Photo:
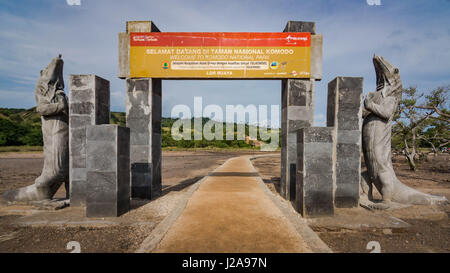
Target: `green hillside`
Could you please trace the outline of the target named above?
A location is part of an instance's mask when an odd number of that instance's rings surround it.
[[[36,108],[26,109],[0,108],[0,146],[43,146],[42,142],[41,119],[39,114],[34,110]],[[191,120],[191,140],[183,140],[177,141],[172,138],[171,133],[171,129],[176,119],[162,117],[162,147],[194,148],[204,148],[208,147],[229,148],[254,148],[256,144],[252,141],[234,140],[207,140],[203,138],[202,140],[193,140],[194,132],[194,119]],[[125,112],[111,112],[110,123],[125,126],[126,122]],[[245,125],[245,136],[249,135],[250,126]],[[223,139],[225,139],[225,132],[226,124],[223,122]],[[202,118],[202,125],[210,120],[207,118]],[[234,124],[235,132],[236,133],[237,124]],[[259,134],[257,138],[260,142]]]
[[[43,145],[42,139],[41,122],[40,114],[36,113],[35,108],[27,109],[16,109],[0,108],[0,146],[19,146],[23,145],[34,146],[39,146]]]

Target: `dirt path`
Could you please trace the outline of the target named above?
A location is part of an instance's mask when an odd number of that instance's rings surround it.
[[[193,194],[183,212],[170,228],[154,252],[300,252],[311,252],[310,248],[289,221],[264,192],[259,187],[257,177],[247,155],[230,159],[203,181]]]

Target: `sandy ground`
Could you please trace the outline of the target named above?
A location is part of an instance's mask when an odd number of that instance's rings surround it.
[[[106,219],[108,224],[102,224],[104,218],[94,222],[84,216],[84,211],[77,208],[67,208],[56,211],[44,211],[28,206],[0,206],[0,252],[68,252],[66,246],[69,241],[77,241],[81,244],[82,252],[132,252],[138,248],[140,244],[155,226],[168,214],[181,195],[186,191],[188,187],[219,166],[228,159],[243,154],[235,152],[201,151],[195,152],[173,151],[163,151],[162,172],[163,182],[163,196],[151,202],[136,200],[132,202],[133,210],[117,219]],[[43,163],[42,153],[0,153],[0,194],[7,190],[33,184],[35,178],[40,174]],[[65,193],[62,186],[55,197],[64,197]],[[43,219],[48,222],[59,224],[51,225],[42,222]],[[254,152],[243,152],[252,154]]]
[[[322,240],[335,252],[369,252],[366,245],[371,241],[380,242],[381,252],[450,252],[450,222],[448,218],[450,211],[450,205],[442,205],[440,206],[412,206],[407,208],[389,211],[381,211],[371,212],[362,208],[352,209],[337,209],[333,219],[314,219],[308,220],[311,226],[319,235]],[[450,154],[435,157],[431,156],[419,163],[419,169],[415,172],[410,171],[403,157],[399,156],[394,158],[394,167],[400,180],[407,185],[428,193],[444,195],[450,200]],[[256,158],[252,162],[269,188],[274,192],[279,191],[280,175],[280,156]],[[395,219],[399,219],[411,225],[407,228],[396,228]]]
[[[175,151],[163,151],[162,166],[163,194],[175,189],[172,187],[177,186],[176,189],[191,185],[208,173],[208,170],[214,169],[213,167],[221,164],[227,159],[234,156],[247,153],[252,154],[252,152],[245,152],[199,151],[195,152]],[[43,164],[43,153],[0,153],[0,194],[7,190],[25,186],[32,184],[36,178],[40,175]],[[64,189],[62,186],[57,196],[64,197]]]
[[[229,152],[207,151],[189,152],[179,151],[169,152],[163,151],[163,196],[151,202],[134,200],[132,204],[133,210],[123,216],[112,219],[88,219],[84,217],[84,211],[76,208],[67,208],[56,211],[44,211],[28,206],[8,206],[0,205],[0,252],[70,252],[66,248],[67,242],[76,241],[80,243],[82,252],[134,252],[159,222],[173,209],[174,205],[193,183],[197,181],[231,157],[242,155],[242,152]],[[348,210],[337,210],[335,220],[324,219],[320,222],[309,222],[310,226],[318,233],[322,240],[336,252],[370,252],[366,248],[368,241],[379,241],[382,252],[450,252],[450,224],[448,218],[450,206],[415,206],[400,210],[385,212],[371,212],[361,208]],[[450,200],[450,156],[431,158],[419,164],[419,171],[411,172],[402,157],[395,158],[394,165],[399,178],[406,184],[426,192],[446,195]],[[42,153],[0,153],[0,192],[31,184],[40,173],[43,162]],[[270,189],[276,194],[280,179],[280,156],[256,158],[253,163]],[[349,225],[356,220],[363,222],[383,222],[386,226],[381,225],[369,226],[364,229]],[[402,220],[409,224],[409,228],[391,228],[392,219]],[[57,195],[64,196],[63,188]],[[49,222],[39,221],[46,218]]]

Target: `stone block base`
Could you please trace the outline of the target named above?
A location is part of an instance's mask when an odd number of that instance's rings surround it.
[[[87,165],[87,186],[86,211],[87,217],[116,217],[130,210],[130,130],[125,127],[121,127],[117,125],[95,125],[86,127]]]

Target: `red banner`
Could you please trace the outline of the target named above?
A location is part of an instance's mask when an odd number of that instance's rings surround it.
[[[163,46],[178,47],[209,47],[207,46],[215,47],[307,47],[311,45],[311,33],[265,33],[243,32],[212,32],[208,33],[196,32],[169,32],[159,33],[155,33],[131,33],[131,46],[152,46],[159,47]]]

